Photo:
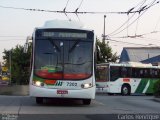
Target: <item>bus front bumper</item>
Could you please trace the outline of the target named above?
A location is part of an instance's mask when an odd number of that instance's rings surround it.
[[[39,97],[54,98],[69,98],[84,99],[95,99],[95,86],[92,87],[87,89],[72,90],[68,89],[67,90],[65,89],[46,89],[48,88],[37,87],[32,85],[31,84],[30,89],[29,95],[32,97]]]

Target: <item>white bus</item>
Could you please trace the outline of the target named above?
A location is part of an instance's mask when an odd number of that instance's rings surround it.
[[[96,87],[97,87],[96,91],[98,92],[102,92],[111,94],[116,93],[120,93],[123,95],[129,95],[133,93],[140,94],[152,94],[153,92],[153,87],[155,82],[160,79],[160,66],[153,66],[150,64],[146,64],[130,62],[131,63],[106,63],[98,64],[96,68]]]
[[[36,28],[33,34],[32,40],[33,42],[32,62],[32,66],[30,79],[30,96],[35,97],[38,104],[41,104],[45,98],[64,98],[79,99],[83,100],[83,104],[88,105],[91,103],[91,99],[95,99],[95,93],[96,85],[95,87],[94,57],[95,39],[94,35],[94,31],[90,30],[84,29],[80,23],[72,21],[55,20],[51,21],[47,21],[44,26],[45,27],[40,28]]]

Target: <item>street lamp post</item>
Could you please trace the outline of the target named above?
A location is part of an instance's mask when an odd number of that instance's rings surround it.
[[[105,40],[105,23],[106,15],[104,15],[104,29],[103,33],[104,31],[103,36],[103,43]]]
[[[11,83],[11,76],[12,78],[11,69],[11,49],[9,53],[9,58],[10,70],[10,85]]]

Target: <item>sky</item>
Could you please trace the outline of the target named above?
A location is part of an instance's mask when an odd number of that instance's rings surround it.
[[[117,52],[119,56],[124,46],[125,47],[159,47],[160,45],[160,3],[156,3],[160,0],[0,0],[0,62],[2,59],[4,49],[9,50],[17,45],[24,45],[27,36],[31,36],[35,28],[36,27],[40,27],[44,25],[45,21],[50,20],[58,19],[63,20],[69,20],[69,19],[82,22],[88,28],[94,30],[96,35],[98,39],[102,39],[102,37],[104,26],[104,15],[106,15],[105,22],[105,35],[107,35],[106,40],[108,37],[109,44],[112,48],[113,52]],[[96,14],[78,14],[78,18],[76,14],[67,14],[67,16],[63,13],[58,13],[23,10],[24,7],[26,9],[36,9],[58,11],[62,11],[66,6],[66,11],[74,11],[78,8],[78,12],[106,12],[108,13]],[[131,8],[135,8],[131,11],[139,11],[139,12],[133,13],[123,14],[119,14],[119,12],[128,12]],[[13,7],[11,8],[3,8],[5,7]],[[145,5],[145,9],[142,9]],[[15,9],[17,8],[22,8],[22,9]]]

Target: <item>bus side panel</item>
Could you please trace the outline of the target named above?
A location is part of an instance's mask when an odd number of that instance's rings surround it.
[[[108,82],[108,87],[109,85],[108,92],[109,93],[121,93],[121,91],[122,85],[126,84],[130,86],[131,90],[131,93],[136,93],[137,87],[138,87],[141,80],[142,79],[132,78],[120,78],[115,81],[113,82]]]
[[[108,93],[120,93],[121,92],[121,88],[122,84],[120,79],[117,80],[113,82],[109,81],[111,82],[108,82]]]
[[[149,78],[151,79],[145,78],[141,78],[143,79],[139,79],[139,83],[138,83],[134,92],[135,93],[153,93],[153,87],[155,83],[158,79]]]
[[[121,78],[113,82],[107,82],[106,86],[107,86],[109,87],[105,87],[107,88],[103,90],[109,93],[121,93],[121,89],[123,84],[128,84],[131,88],[131,93],[136,93],[140,94],[149,93],[153,93],[153,87],[154,83],[159,79],[156,79],[152,80],[154,79],[140,78],[142,79],[138,78],[126,78],[130,80],[128,82],[124,82],[124,80],[123,80],[124,78]]]
[[[131,88],[131,93],[136,93],[136,90],[141,80],[142,79],[136,78],[130,78],[130,80],[129,84]]]
[[[108,91],[108,83],[106,82],[96,82],[96,92],[99,93],[107,93]]]

